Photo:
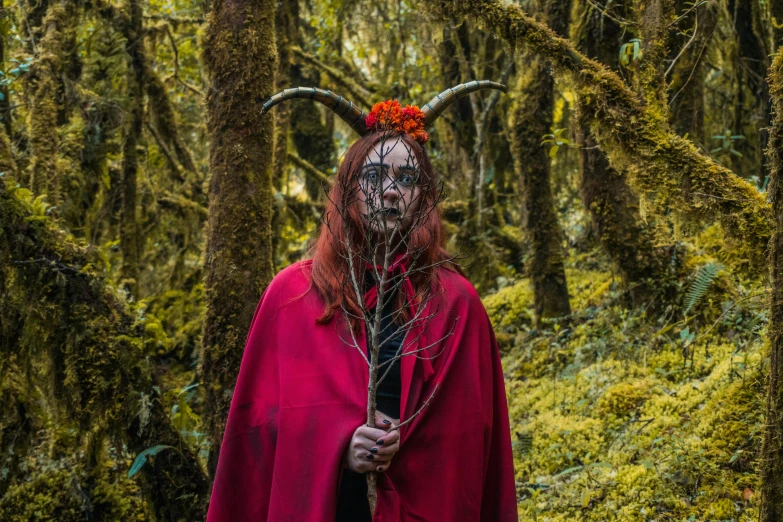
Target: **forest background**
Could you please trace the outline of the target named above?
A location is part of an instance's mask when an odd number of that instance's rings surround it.
[[[459,100],[438,120],[427,148],[449,191],[443,209],[451,250],[468,252],[463,262],[493,321],[503,354],[521,520],[783,520],[783,239],[776,232],[783,222],[781,171],[783,0],[748,0],[276,0],[4,1],[0,9],[0,520],[202,520],[248,326],[261,293],[276,272],[301,257],[321,218],[324,189],[354,135],[332,112],[308,100],[291,100],[263,116],[260,107],[274,92],[297,85],[332,89],[366,110],[388,97],[419,105],[447,87],[478,79],[506,83],[509,93],[481,92]]]

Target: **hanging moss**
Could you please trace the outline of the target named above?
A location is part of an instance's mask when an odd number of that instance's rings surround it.
[[[526,45],[529,49],[552,62],[559,71],[571,73],[593,133],[602,149],[608,152],[612,167],[627,176],[628,183],[636,193],[650,199],[660,208],[668,208],[695,222],[716,220],[721,223],[728,237],[736,243],[738,255],[747,260],[746,265],[749,270],[759,271],[764,265],[772,224],[770,208],[756,188],[710,158],[700,153],[692,143],[674,134],[669,127],[664,114],[643,105],[618,75],[578,52],[570,42],[555,35],[551,30],[524,14],[517,5],[501,3],[497,0],[428,0],[425,4],[431,15],[439,19],[454,17],[459,19],[469,17],[487,31],[503,39],[515,48]]]
[[[144,353],[143,322],[138,320],[141,315],[129,306],[120,292],[106,281],[107,261],[95,250],[76,242],[73,236],[56,227],[46,215],[46,207],[39,201],[33,201],[29,191],[7,183],[0,183],[0,255],[14,269],[10,292],[24,305],[19,311],[25,321],[23,336],[15,341],[20,351],[34,355],[45,351],[52,361],[50,369],[57,403],[84,432],[102,427],[117,444],[125,444],[133,455],[157,444],[171,445],[178,450],[160,453],[153,462],[143,468],[140,476],[142,490],[156,516],[163,520],[191,521],[203,516],[208,485],[197,459],[179,437],[162,405]]]

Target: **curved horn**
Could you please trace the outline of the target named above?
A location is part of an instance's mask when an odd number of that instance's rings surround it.
[[[507,92],[506,85],[486,80],[481,81],[474,81],[458,85],[448,89],[435,96],[421,109],[424,114],[424,120],[426,125],[431,125],[446,109],[453,102],[473,92],[484,89],[494,89]]]
[[[361,136],[367,133],[365,122],[366,114],[359,108],[351,102],[344,98],[330,91],[311,87],[297,87],[284,90],[276,94],[264,103],[261,112],[263,115],[267,112],[274,106],[283,101],[294,98],[298,98],[311,99],[323,104],[334,112],[350,126],[355,131]]]

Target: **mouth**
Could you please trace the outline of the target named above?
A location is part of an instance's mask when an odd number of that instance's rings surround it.
[[[400,213],[398,209],[393,207],[388,207],[390,208],[385,208],[378,211],[378,215],[387,219],[395,218],[399,217]]]

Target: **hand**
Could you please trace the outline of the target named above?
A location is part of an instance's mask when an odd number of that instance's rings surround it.
[[[399,449],[399,430],[390,431],[400,420],[390,418],[379,412],[376,412],[376,427],[372,428],[364,425],[359,426],[355,431],[349,443],[343,462],[344,467],[358,473],[364,473],[370,471],[378,471],[382,472],[388,469],[391,459]]]

